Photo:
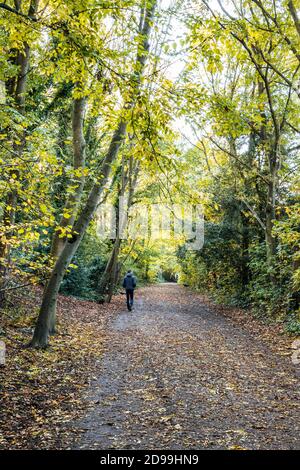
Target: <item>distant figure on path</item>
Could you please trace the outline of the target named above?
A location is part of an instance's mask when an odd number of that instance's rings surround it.
[[[124,287],[126,291],[127,307],[130,312],[132,310],[134,294],[134,289],[136,286],[136,279],[131,270],[128,270],[123,280],[123,287]]]

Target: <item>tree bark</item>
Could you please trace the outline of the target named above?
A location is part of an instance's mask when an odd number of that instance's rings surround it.
[[[48,345],[48,340],[51,324],[51,319],[54,315],[59,288],[66,271],[83,237],[88,225],[92,218],[98,205],[103,190],[109,176],[111,164],[114,160],[118,152],[120,146],[124,139],[126,130],[127,123],[121,120],[112,138],[111,143],[100,171],[99,180],[92,188],[85,206],[74,225],[72,238],[67,240],[62,251],[57,259],[48,282],[45,287],[41,306],[33,337],[30,344],[33,347],[44,348]]]
[[[125,228],[127,227],[129,211],[133,201],[134,192],[137,184],[139,169],[139,161],[135,166],[131,156],[128,163],[128,174],[125,174],[124,161],[122,164],[122,171],[121,186],[118,195],[118,199],[121,197],[125,197],[126,190],[128,185],[128,192],[126,210],[126,214],[122,214],[120,219],[119,206],[119,200],[117,203],[117,234],[113,249],[99,284],[98,291],[101,297],[100,300],[105,299],[106,302],[110,303],[114,289],[118,281],[119,273],[117,268],[119,255],[121,244],[121,236]]]
[[[296,30],[300,38],[300,23],[296,8],[292,0],[289,0],[288,5],[289,10],[294,22]]]
[[[274,223],[275,215],[276,192],[277,186],[278,151],[278,142],[280,137],[277,133],[274,125],[272,148],[271,150],[265,149],[266,155],[266,159],[268,163],[269,181],[267,189],[267,196],[265,206],[265,235],[266,253],[267,263],[270,268],[272,267],[276,248],[276,243],[272,233]],[[267,147],[272,137],[267,135],[266,126],[266,114],[264,110],[261,113],[263,121],[260,131],[260,140],[263,146]],[[259,81],[258,86],[259,96],[264,93],[266,85],[263,82]],[[270,279],[273,279],[272,275]]]
[[[73,167],[75,171],[81,171],[81,175],[75,177],[70,185],[75,186],[66,201],[63,211],[65,213],[70,213],[70,218],[62,215],[59,224],[59,228],[65,229],[67,227],[73,225],[80,203],[84,187],[85,179],[83,172],[85,165],[85,148],[86,146],[84,134],[84,120],[86,104],[86,97],[82,97],[78,99],[75,99],[73,105],[72,122],[73,144]],[[63,249],[66,242],[66,237],[61,236],[63,230],[57,230],[53,237],[51,249],[51,254],[54,259],[57,259]]]
[[[276,242],[274,237],[272,233],[275,217],[275,208],[276,186],[276,174],[272,174],[270,184],[269,182],[268,188],[266,208],[265,223],[266,228],[265,231],[266,248],[267,262],[269,267],[271,267],[273,263],[274,256],[276,251]]]

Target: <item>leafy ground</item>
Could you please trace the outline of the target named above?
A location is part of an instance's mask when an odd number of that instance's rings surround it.
[[[67,448],[126,449],[211,448],[251,449],[266,448],[299,449],[299,371],[291,360],[291,338],[282,334],[280,326],[266,326],[242,311],[215,307],[201,296],[177,285],[165,284],[139,289],[134,311],[129,313],[124,309],[124,296],[115,296],[110,306],[59,296],[59,334],[51,340],[51,347],[46,351],[33,351],[21,347],[30,337],[32,324],[40,298],[40,290],[32,291],[26,301],[21,301],[23,312],[10,310],[1,314],[1,337],[7,344],[7,363],[0,371],[1,394],[0,445],[1,449]]]
[[[0,339],[6,342],[6,366],[0,368],[0,389],[1,393],[0,416],[0,449],[27,449],[66,448],[74,440],[74,430],[70,429],[69,424],[86,410],[87,402],[82,399],[83,391],[88,385],[99,365],[99,360],[103,352],[103,346],[107,321],[120,309],[120,298],[115,297],[113,306],[102,305],[69,297],[60,296],[58,302],[59,334],[51,339],[51,347],[45,351],[38,351],[22,347],[29,341],[41,294],[40,290],[28,291],[20,300],[13,298],[16,308],[0,314],[1,322]]]
[[[84,432],[75,447],[102,449],[181,449],[200,448],[258,449],[263,448],[300,449],[299,422],[299,375],[290,358],[291,339],[280,337],[278,327],[262,327],[256,320],[249,321],[246,328],[240,327],[242,312],[231,312],[228,308],[218,312],[207,304],[202,297],[176,285],[166,284],[140,290],[134,312],[128,313],[124,311],[113,321],[109,332],[108,349],[104,356],[101,375],[91,385],[89,396],[91,409],[84,418],[78,422],[78,427]]]

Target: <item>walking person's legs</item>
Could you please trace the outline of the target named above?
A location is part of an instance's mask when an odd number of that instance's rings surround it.
[[[133,304],[134,294],[134,290],[131,290],[130,293],[130,305],[132,309]]]
[[[131,310],[130,295],[130,290],[126,289],[126,298],[127,306],[128,310]]]

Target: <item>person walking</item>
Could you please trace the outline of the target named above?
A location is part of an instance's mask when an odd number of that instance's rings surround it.
[[[126,291],[126,295],[127,307],[130,312],[132,309],[134,297],[134,290],[136,286],[136,279],[131,270],[128,270],[123,280],[123,287],[124,287]]]

